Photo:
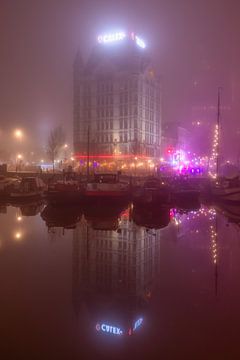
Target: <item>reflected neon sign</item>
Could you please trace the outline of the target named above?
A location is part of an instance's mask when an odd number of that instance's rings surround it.
[[[139,318],[135,323],[133,327],[133,332],[142,325],[143,321],[143,318]]]
[[[129,335],[131,335],[141,326],[143,322],[143,318],[139,318],[134,322],[133,326],[128,329],[128,330],[126,329],[124,330],[119,327],[104,323],[97,323],[95,327],[98,332],[101,332],[106,334],[115,335],[123,335],[123,334],[131,336]]]
[[[123,334],[123,330],[122,332],[121,328],[114,326],[106,324],[105,323],[101,324],[98,323],[96,326],[96,330],[99,332],[109,333],[110,334],[117,335],[121,335]]]

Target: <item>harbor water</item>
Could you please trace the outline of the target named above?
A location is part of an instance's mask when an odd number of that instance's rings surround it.
[[[1,206],[0,221],[0,282],[1,286],[0,307],[0,354],[3,359],[129,359],[135,356],[139,359],[240,359],[239,337],[240,309],[240,229],[239,222],[218,208],[202,206],[198,209],[181,209],[162,207],[151,209],[138,209],[129,204],[109,208],[93,207],[50,207],[40,203],[17,206]]]

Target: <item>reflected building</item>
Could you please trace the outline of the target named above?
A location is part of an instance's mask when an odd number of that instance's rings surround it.
[[[154,286],[154,280],[157,276],[159,272],[160,256],[160,232],[157,230],[147,230],[132,223],[126,213],[119,219],[119,226],[117,231],[92,229],[84,218],[78,223],[73,236],[73,303],[76,314],[80,311],[82,304],[86,306],[90,315],[89,322],[93,325],[98,325],[97,330],[101,332],[101,324],[106,323],[117,324],[119,329],[125,333],[131,335],[138,323],[138,319],[142,324],[144,309],[151,297]]]

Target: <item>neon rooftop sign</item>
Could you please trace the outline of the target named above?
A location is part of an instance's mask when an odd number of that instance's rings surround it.
[[[146,45],[144,41],[138,36],[133,32],[132,32],[128,34],[125,32],[114,32],[116,33],[112,33],[100,34],[97,38],[98,43],[103,44],[119,42],[123,41],[125,38],[129,38],[135,42],[139,47],[144,48],[146,47]]]

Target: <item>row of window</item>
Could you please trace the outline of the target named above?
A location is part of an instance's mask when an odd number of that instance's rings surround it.
[[[97,96],[97,104],[98,106],[111,105],[113,104],[113,95],[103,96],[102,94],[101,96]]]
[[[97,122],[97,130],[113,130],[113,121],[107,121],[105,122]]]
[[[119,101],[121,106],[129,104],[130,105],[129,103],[146,107],[153,111],[155,103],[157,104],[157,108],[161,108],[160,107],[159,101],[155,102],[153,98],[146,97],[144,98],[140,93],[139,98],[137,93],[120,93]],[[101,95],[97,96],[96,101],[98,107],[104,106],[113,105],[114,101],[113,95]],[[90,108],[92,103],[91,100],[93,99],[89,96],[85,96],[82,98],[82,102],[83,108]],[[75,103],[78,104],[77,99],[75,99]]]
[[[113,108],[111,107],[107,108],[103,108],[100,110],[99,108],[97,111],[97,118],[102,118],[107,117],[105,118],[112,117],[113,117]]]
[[[147,120],[154,121],[154,112],[147,109],[144,111],[140,108],[134,107],[134,110],[130,107],[125,106],[121,106],[120,109],[120,117],[137,116],[139,115],[140,118],[142,118],[145,112],[145,119]],[[113,111],[113,107],[109,107],[107,108],[97,109],[97,118],[104,118],[113,117],[114,112]],[[87,109],[89,110],[83,110],[83,117],[87,119],[91,119],[91,109]]]
[[[129,116],[134,115],[138,115],[138,108],[136,107],[135,106],[133,110],[130,106],[129,109],[126,105],[124,106],[120,106],[120,116],[126,116],[131,115]]]
[[[123,81],[118,83],[118,89],[123,92],[130,92],[138,90],[142,93],[147,96],[153,97],[155,93],[156,88],[153,84],[153,86],[148,86],[141,81],[140,81],[138,85],[138,80],[130,80],[126,81]],[[96,89],[98,94],[109,93],[107,94],[112,94],[114,90],[114,85],[112,81],[106,81],[104,82],[98,82],[97,85]],[[92,84],[88,82],[81,84],[83,95],[87,96],[91,95],[91,87],[93,84]],[[156,94],[159,98],[160,95],[160,91],[158,87],[157,90]]]

